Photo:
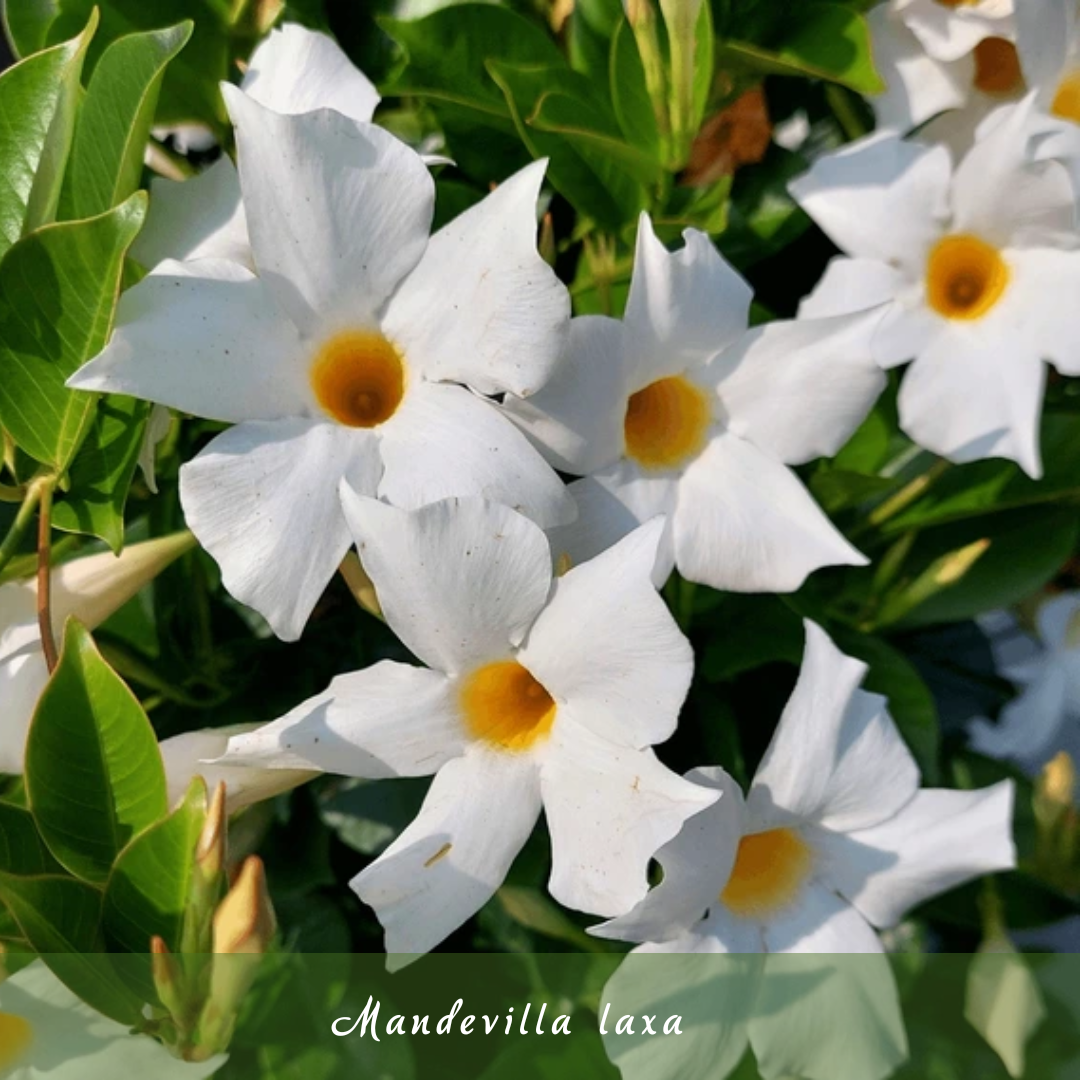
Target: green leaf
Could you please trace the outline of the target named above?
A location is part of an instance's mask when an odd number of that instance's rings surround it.
[[[79,37],[17,63],[0,76],[0,160],[5,164],[0,186],[0,257],[24,234],[51,220],[55,214],[71,143],[80,88],[79,80],[85,54],[98,20],[94,16]]]
[[[161,936],[173,951],[179,951],[184,913],[192,892],[191,880],[199,837],[206,820],[206,786],[202,781],[192,784],[183,802],[167,817],[135,837],[117,857],[105,888],[104,913],[104,931],[110,948],[128,952],[148,952],[151,936]]]
[[[105,1015],[123,1024],[133,1025],[141,1021],[141,1003],[119,980],[107,955],[102,954],[101,917],[102,893],[89,885],[72,878],[49,875],[19,878],[0,872],[0,896],[14,917],[26,939],[58,977],[78,996]]]
[[[145,213],[146,195],[140,191],[110,213],[83,221],[48,226],[16,243],[4,256],[0,267],[0,422],[24,451],[40,461],[62,470],[69,465],[92,421],[95,395],[66,389],[65,380],[102,349],[108,335],[118,294],[125,253],[140,228]]]
[[[6,803],[0,803],[0,871],[22,876],[30,875],[63,873],[62,868],[48,850],[38,831],[31,814],[28,810]]]
[[[120,395],[109,395],[100,400],[89,432],[72,465],[70,472],[70,493],[54,505],[52,523],[55,528],[70,532],[98,536],[118,554],[124,544],[124,509],[142,445],[149,408],[148,403]]]
[[[60,661],[41,698],[28,735],[26,754],[26,780],[30,807],[41,834],[57,859],[73,874],[97,885],[107,881],[114,861],[134,835],[158,821],[168,811],[164,768],[154,732],[137,699],[99,655],[89,632],[74,619],[68,619]]]
[[[3,0],[2,7],[3,25],[18,57],[27,57],[44,49],[46,45],[48,31],[59,10],[59,0]]]
[[[883,91],[884,85],[873,64],[869,30],[864,16],[844,4],[829,2],[812,2],[792,7],[784,22],[783,41],[773,50],[749,43],[729,41],[721,43],[717,50],[717,62],[722,67],[747,70],[761,74],[794,75],[821,79],[841,84],[861,94],[874,94]]]
[[[139,188],[145,149],[166,67],[191,37],[192,23],[187,21],[172,27],[118,38],[105,51],[93,71],[79,115],[62,197],[62,215],[69,219],[90,217],[109,211]]]
[[[636,42],[628,22],[622,18],[616,29],[611,41],[610,68],[609,73],[613,109],[623,134],[627,141],[656,160],[660,158],[660,142],[656,116],[646,85],[644,70]]]
[[[694,112],[692,130],[696,133],[700,128],[709,105],[716,74],[716,45],[711,4],[702,2],[695,29],[694,84]]]

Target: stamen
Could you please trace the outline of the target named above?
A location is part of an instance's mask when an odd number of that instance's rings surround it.
[[[812,861],[811,850],[795,831],[788,829],[775,829],[743,837],[740,842],[731,876],[718,899],[735,914],[744,917],[760,917],[770,915],[786,906],[794,899],[809,873]]]
[[[930,253],[927,265],[927,301],[935,311],[951,319],[974,320],[984,316],[1000,299],[1008,284],[1009,270],[999,251],[991,245],[973,235],[957,234],[942,238]]]
[[[523,751],[549,735],[557,714],[556,703],[546,689],[523,665],[512,659],[488,664],[472,672],[464,682],[459,699],[466,726],[471,736],[510,751]]]
[[[676,467],[698,454],[704,447],[712,413],[707,394],[683,376],[672,376],[654,382],[630,396],[624,426],[627,454],[645,467],[659,469]]]
[[[403,399],[405,385],[405,366],[396,347],[378,332],[363,330],[342,332],[332,337],[321,346],[312,364],[310,378],[317,399],[322,408],[338,422],[347,426],[366,428],[376,427],[392,417]]]

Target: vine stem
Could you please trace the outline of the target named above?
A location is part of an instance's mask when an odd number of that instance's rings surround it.
[[[49,673],[54,672],[58,659],[58,655],[52,623],[51,602],[51,515],[54,477],[41,484],[38,518],[37,610],[39,630],[44,654]]]

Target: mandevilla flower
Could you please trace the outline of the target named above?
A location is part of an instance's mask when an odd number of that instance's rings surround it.
[[[42,961],[38,960],[0,983],[0,1074],[7,1080],[146,1080],[201,1080],[216,1073],[227,1060],[223,1054],[196,1065],[173,1057],[160,1043],[145,1035],[133,1035],[128,1026],[100,1015],[64,986]]]
[[[819,627],[808,622],[806,652],[800,677],[745,800],[734,781],[720,768],[700,768],[688,774],[697,782],[724,795],[717,804],[688,821],[680,835],[656,854],[664,870],[664,880],[631,912],[592,929],[601,936],[646,943],[645,950],[664,952],[879,952],[883,948],[873,927],[893,927],[911,907],[972,877],[1014,867],[1015,853],[1011,838],[1013,784],[1010,780],[976,792],[919,788],[919,770],[886,709],[885,698],[858,689],[867,665],[843,655]]]
[[[649,580],[663,523],[650,521],[610,550],[553,581],[549,545],[539,526],[504,506],[476,499],[446,500],[410,513],[343,491],[345,509],[389,625],[427,668],[387,661],[335,679],[327,690],[256,732],[232,738],[224,763],[321,770],[367,778],[436,775],[418,817],[377,860],[351,882],[360,897],[377,911],[390,954],[427,952],[492,897],[544,809],[552,841],[551,894],[569,907],[608,914],[622,913],[646,894],[648,861],[690,816],[715,800],[717,793],[678,777],[659,762],[649,747],[671,736],[692,675],[692,651]]]
[[[919,444],[958,463],[993,456],[1011,458],[1033,477],[1041,475],[1039,425],[1047,360],[1064,373],[1080,374],[1080,308],[1066,299],[1080,288],[1080,259],[1074,227],[1074,194],[1066,171],[1058,162],[1028,163],[1027,152],[1033,130],[1032,99],[1006,109],[954,170],[947,149],[876,135],[822,159],[790,186],[794,197],[848,257],[836,257],[800,312],[806,316],[830,315],[888,305],[872,336],[871,351],[882,368],[911,361],[899,393],[900,426]]]
[[[688,228],[682,251],[667,252],[644,214],[640,220],[633,278],[624,321],[588,316],[573,320],[567,360],[545,387],[526,401],[507,397],[506,409],[559,469],[588,476],[570,485],[580,512],[573,525],[552,531],[553,549],[575,561],[593,556],[655,514],[669,515],[656,572],[660,584],[675,565],[686,579],[737,592],[795,590],[813,569],[832,564],[862,565],[866,561],[832,525],[788,466],[836,452],[866,415],[885,382],[868,353],[869,332],[875,316],[773,324],[745,333],[751,289],[724,261],[704,233]]]
[[[105,350],[69,381],[79,389],[127,393],[235,425],[181,469],[181,499],[189,526],[221,566],[224,585],[238,599],[259,611],[282,639],[294,640],[351,543],[337,493],[340,480],[398,506],[414,507],[453,494],[480,494],[519,508],[544,526],[572,518],[574,506],[562,483],[520,432],[482,394],[530,394],[544,384],[562,353],[568,323],[569,295],[537,252],[535,207],[545,163],[532,163],[431,237],[434,184],[421,157],[386,132],[326,109],[291,117],[271,112],[242,91],[224,87],[237,132],[240,175],[256,272],[228,260],[167,261],[122,297],[115,331]]]

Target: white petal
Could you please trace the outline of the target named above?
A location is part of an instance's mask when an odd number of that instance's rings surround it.
[[[489,395],[508,391],[527,398],[551,377],[567,343],[570,312],[569,293],[537,251],[537,201],[546,163],[540,160],[524,168],[432,236],[422,258],[391,299],[383,322],[388,335],[402,345],[408,358],[429,378],[458,381]]]
[[[417,818],[380,857],[350,883],[363,901],[373,907],[386,932],[386,951],[392,955],[424,953],[432,949],[482,907],[502,883],[515,856],[527,840],[539,814],[540,801],[535,762],[530,757],[475,749],[448,763],[437,773]],[[392,969],[403,962],[389,961]]]
[[[722,909],[716,902],[730,876],[743,831],[742,794],[734,780],[719,767],[693,769],[685,775],[688,780],[721,792],[719,801],[686,821],[678,835],[654,854],[663,869],[662,881],[628,913],[591,928],[589,932],[597,936],[635,942],[672,942],[699,927],[703,913],[714,907]]]
[[[1027,85],[1050,91],[1051,97],[1066,66],[1070,47],[1074,41],[1077,16],[1075,5],[1071,0],[1045,0],[1039,3],[1017,3],[1015,13],[1017,28],[1016,43]]]
[[[1067,718],[1067,674],[1064,665],[1049,660],[1043,666],[1041,674],[1021,694],[1002,709],[996,725],[984,720],[973,721],[969,728],[969,739],[974,749],[993,758],[1042,763],[1058,746],[1063,725]]]
[[[1070,649],[1076,647],[1077,643],[1075,637],[1077,622],[1080,617],[1080,590],[1073,590],[1052,597],[1044,601],[1037,610],[1036,619],[1039,634],[1043,642],[1051,649]]]
[[[715,801],[719,793],[681,778],[661,764],[651,750],[634,750],[599,737],[579,722],[580,709],[561,709],[549,742],[544,748],[541,769],[541,792],[552,845],[551,895],[564,906],[609,917],[625,913],[643,898],[648,890],[648,865],[655,852],[677,834],[685,821]]]
[[[1014,35],[1012,16],[1013,4],[1007,0],[990,3],[948,6],[933,0],[913,0],[903,5],[903,19],[930,55],[942,60],[951,61],[970,53],[979,42],[990,36],[999,36],[1010,40]]]
[[[296,116],[284,116],[267,109],[237,88],[224,83],[222,89],[237,134],[238,162],[251,242],[258,271],[303,330],[311,330],[323,318],[355,326],[375,326],[377,313],[399,282],[419,262],[428,240],[435,189],[426,165],[411,149],[378,127],[359,123],[328,109]]]
[[[1008,251],[1007,255],[1011,276],[1008,292],[1001,300],[1002,317],[1008,319],[1015,334],[1030,343],[1028,351],[1054,364],[1062,374],[1080,376],[1080,306],[1072,302],[1073,297],[1080,294],[1080,250],[1062,250],[1046,247]]]
[[[836,256],[828,263],[824,274],[814,289],[800,304],[798,314],[801,319],[821,318],[863,311],[894,299],[905,287],[908,278],[900,271],[883,262],[872,259]]]
[[[839,877],[836,866],[830,869],[830,883],[837,888],[876,926],[894,926],[913,906],[975,877],[1014,868],[1017,860],[1012,838],[1013,785],[1009,780],[987,788],[975,791],[924,789],[898,814],[878,826],[849,834],[851,839],[867,848],[895,855],[895,861],[885,869],[869,872],[855,860],[849,861],[847,877]]]
[[[724,260],[706,234],[694,229],[684,230],[685,247],[671,253],[656,236],[649,217],[643,212],[639,221],[633,276],[624,317],[633,359],[629,380],[632,389],[639,389],[662,377],[680,373],[704,361],[738,337],[746,329],[752,290],[739,274]]]
[[[900,426],[918,444],[953,461],[962,463],[989,457],[1005,457],[1017,462],[1031,476],[1038,479],[1042,470],[1039,443],[1039,424],[1046,368],[1032,348],[1031,340],[1005,318],[988,316],[968,326],[951,326],[937,335],[905,373],[898,398]]]
[[[0,661],[0,699],[3,703],[0,713],[0,774],[18,775],[23,771],[26,741],[35,708],[50,676],[41,648],[27,648]]]
[[[883,821],[905,805],[914,795],[919,781],[917,766],[887,712],[884,698],[858,689],[866,670],[866,664],[842,654],[819,626],[805,620],[806,647],[799,679],[756,775],[748,797],[747,809],[756,830],[790,822],[791,818],[818,822],[828,828],[844,832]]]
[[[885,956],[875,947],[876,935],[851,921],[859,917],[838,912],[821,934],[845,943],[860,939],[865,951],[877,956],[839,956],[837,946],[821,942],[817,956],[776,954],[767,957],[755,1014],[750,1023],[750,1040],[761,1076],[767,1080],[798,1075],[809,1080],[886,1080],[908,1057],[908,1047],[895,977]]]
[[[837,531],[792,471],[734,434],[724,433],[714,438],[681,478],[674,527],[676,563],[683,577],[719,589],[742,592],[786,592],[796,590],[813,570],[826,565],[865,565],[866,559]]]
[[[624,427],[629,393],[627,385],[624,327],[620,321],[600,316],[583,316],[571,320],[568,346],[561,364],[543,387],[527,399],[507,395],[504,405],[505,410],[555,467],[567,472],[582,475],[611,464],[624,452]]]
[[[993,124],[984,124],[987,133],[981,137],[958,165],[953,179],[952,200],[954,213],[953,232],[972,232],[999,246],[1006,244],[1022,230],[1048,230],[1071,235],[1075,222],[1075,195],[1065,166],[1055,161],[1032,163],[1030,150],[1033,137],[1041,130],[1052,130],[1061,124],[1043,121],[1035,111],[1034,93],[1019,103],[1002,107]]]
[[[573,568],[557,580],[552,598],[533,626],[520,655],[523,662],[561,706],[564,701],[580,721],[600,736],[626,746],[641,747],[665,740],[675,731],[678,713],[691,683],[694,653],[650,579],[664,521],[657,519],[639,528],[596,558]]]
[[[766,950],[771,953],[883,953],[883,948],[877,935],[861,914],[848,902],[813,880],[802,889],[797,902],[780,915],[769,921],[764,930]]]
[[[862,422],[886,385],[886,377],[874,361],[869,341],[880,316],[872,313],[813,320],[776,321],[752,330],[711,365],[720,377],[718,389],[730,429],[773,458],[792,466],[836,454]]]
[[[386,660],[363,670],[335,677],[326,691],[306,701],[283,716],[249,732],[232,736],[218,765],[255,766],[265,769],[313,770],[369,779],[430,775],[464,751],[466,744],[452,684],[442,673]]]
[[[221,567],[223,584],[234,597],[259,612],[284,641],[296,640],[321,594],[349,548],[351,540],[339,502],[337,484],[344,475],[356,486],[373,493],[379,467],[376,444],[363,431],[304,419],[241,424],[216,437],[197,457],[180,468],[180,495],[188,526]]]
[[[478,496],[511,506],[544,527],[569,521],[576,510],[563,482],[526,438],[493,403],[459,386],[420,382],[409,390],[396,415],[379,430],[385,471],[379,487],[379,495],[393,505],[411,509],[451,496]]]
[[[893,12],[888,4],[881,4],[871,9],[866,16],[871,32],[876,67],[886,84],[886,91],[869,99],[877,120],[877,128],[905,134],[944,110],[958,108],[964,104],[971,84],[971,62],[960,61],[965,79],[955,69],[957,65],[936,60],[926,54],[921,43]]]
[[[448,499],[409,512],[342,489],[342,505],[365,568],[373,581],[389,625],[414,654],[430,666],[450,674],[463,674],[485,663],[505,658],[524,636],[547,599],[552,577],[550,550],[543,532],[534,523],[503,505],[476,499]]]
[[[223,154],[216,162],[199,174],[181,182],[155,177],[150,184],[151,197],[146,222],[130,249],[132,257],[149,268],[167,259],[191,260],[209,258],[229,260],[254,269],[238,174],[230,158]]]
[[[336,42],[328,35],[307,29],[297,24],[287,24],[274,30],[260,43],[251,56],[241,87],[247,94],[266,107],[282,114],[297,114],[323,108],[333,109],[357,121],[368,122],[381,98],[374,86],[352,63]]]
[[[908,287],[905,295],[897,302],[886,306],[874,333],[871,348],[879,365],[887,369],[910,361],[937,344],[939,339],[948,335],[952,323],[938,315],[924,303],[924,287],[920,284]]]
[[[925,147],[889,134],[870,136],[818,160],[809,172],[788,185],[795,200],[846,254],[892,264],[915,276],[921,275],[928,249],[940,235],[947,210],[946,202],[951,170],[948,152],[940,147]]]
[[[570,566],[576,566],[604,552],[640,525],[660,515],[665,515],[665,527],[658,547],[652,579],[655,586],[661,589],[674,567],[674,544],[671,524],[678,497],[678,480],[671,475],[646,473],[624,457],[608,468],[570,484],[569,489],[577,507],[577,515],[569,524],[547,530],[556,563],[568,561]]]
[[[203,260],[189,264],[167,261],[121,297],[116,327],[106,348],[68,380],[69,387],[105,393],[125,393],[214,420],[235,422],[303,415],[316,408],[295,327],[286,319],[263,282],[243,266],[223,260]]]

